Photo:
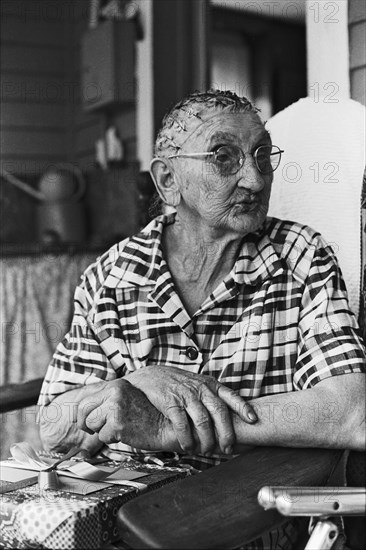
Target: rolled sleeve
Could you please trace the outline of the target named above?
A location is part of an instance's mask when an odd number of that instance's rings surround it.
[[[63,393],[84,385],[93,383],[103,380],[111,380],[116,378],[117,374],[101,346],[94,328],[88,319],[88,312],[90,308],[88,292],[85,280],[76,289],[74,297],[74,313],[70,330],[63,340],[57,347],[48,369],[42,386],[38,404],[44,406],[49,404],[54,398]]]
[[[304,389],[314,386],[321,381],[329,377],[356,372],[365,372],[366,358],[365,349],[354,314],[350,311],[344,281],[336,259],[330,248],[326,246],[322,246],[316,250],[305,286],[302,302],[298,333],[298,356],[294,376],[294,384],[297,389]]]

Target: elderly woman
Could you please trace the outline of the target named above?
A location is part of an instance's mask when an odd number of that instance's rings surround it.
[[[71,329],[57,349],[46,376],[41,395],[41,436],[46,447],[63,451],[76,444],[95,452],[105,445],[115,450],[177,451],[183,460],[201,469],[228,459],[251,445],[348,448],[358,450],[365,449],[364,414],[364,391],[365,351],[359,337],[355,319],[348,307],[345,287],[333,252],[314,230],[298,224],[267,217],[273,173],[280,163],[281,151],[272,141],[251,102],[230,92],[213,91],[193,94],[178,104],[165,117],[157,139],[151,174],[162,202],[175,210],[174,214],[158,216],[138,234],[115,245],[87,269],[75,295],[75,311]]]

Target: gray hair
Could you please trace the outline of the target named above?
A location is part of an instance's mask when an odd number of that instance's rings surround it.
[[[162,156],[166,149],[175,153],[181,148],[175,138],[183,132],[188,132],[190,126],[194,121],[196,125],[201,119],[201,113],[209,111],[226,110],[230,112],[252,112],[257,113],[259,110],[246,97],[240,97],[233,92],[214,89],[204,92],[195,91],[179,102],[164,116],[161,127],[158,133],[155,144],[154,151],[154,156]]]

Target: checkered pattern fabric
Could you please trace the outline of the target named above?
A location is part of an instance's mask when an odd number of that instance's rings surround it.
[[[211,375],[249,399],[259,396],[306,389],[331,376],[365,370],[365,352],[354,315],[349,310],[344,283],[334,255],[318,233],[305,226],[269,217],[260,231],[243,239],[242,247],[232,271],[206,300],[191,318],[187,313],[176,291],[162,252],[161,239],[164,226],[174,222],[174,215],[157,217],[139,234],[114,246],[86,270],[75,294],[75,311],[70,331],[59,345],[48,369],[42,389],[39,404],[46,405],[58,395],[78,385],[122,377],[128,372],[149,365],[162,365],[176,367],[195,373]],[[200,466],[210,459],[199,457]]]
[[[358,332],[357,322],[349,309],[344,282],[333,253],[318,233],[305,226],[269,217],[259,231],[243,239],[241,250],[231,272],[190,318],[176,292],[162,250],[161,239],[164,226],[174,222],[174,215],[157,217],[139,234],[114,246],[86,270],[75,294],[75,311],[70,331],[59,345],[48,369],[42,389],[39,403],[46,406],[58,395],[78,385],[122,377],[128,372],[149,365],[164,365],[213,376],[248,399],[260,396],[307,389],[328,377],[365,370],[365,351]],[[254,542],[249,548],[270,548],[280,536],[284,549],[293,536],[286,536],[286,530],[275,531],[264,540]],[[228,459],[218,455],[213,457],[185,456],[183,460],[197,468],[204,469]],[[128,451],[124,444],[113,444],[110,448]],[[128,448],[131,453],[139,451]]]

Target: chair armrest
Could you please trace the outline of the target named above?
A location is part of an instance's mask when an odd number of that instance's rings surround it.
[[[257,447],[248,453],[214,468],[134,499],[119,510],[118,523],[123,541],[133,548],[196,548],[235,548],[258,537],[284,522],[284,518],[275,510],[264,511],[257,502],[258,491],[265,485],[278,485],[313,486],[325,484],[341,456],[341,451],[317,449],[304,449]]]
[[[366,456],[364,452],[351,451],[349,455],[347,463],[346,472],[347,485],[355,487],[364,487],[366,483]],[[345,517],[344,519],[345,529],[348,545],[353,550],[365,550],[366,546],[366,538],[365,517]]]
[[[16,384],[8,384],[0,387],[0,413],[3,413],[27,407],[37,403],[43,380],[43,378],[38,378],[27,382]]]

